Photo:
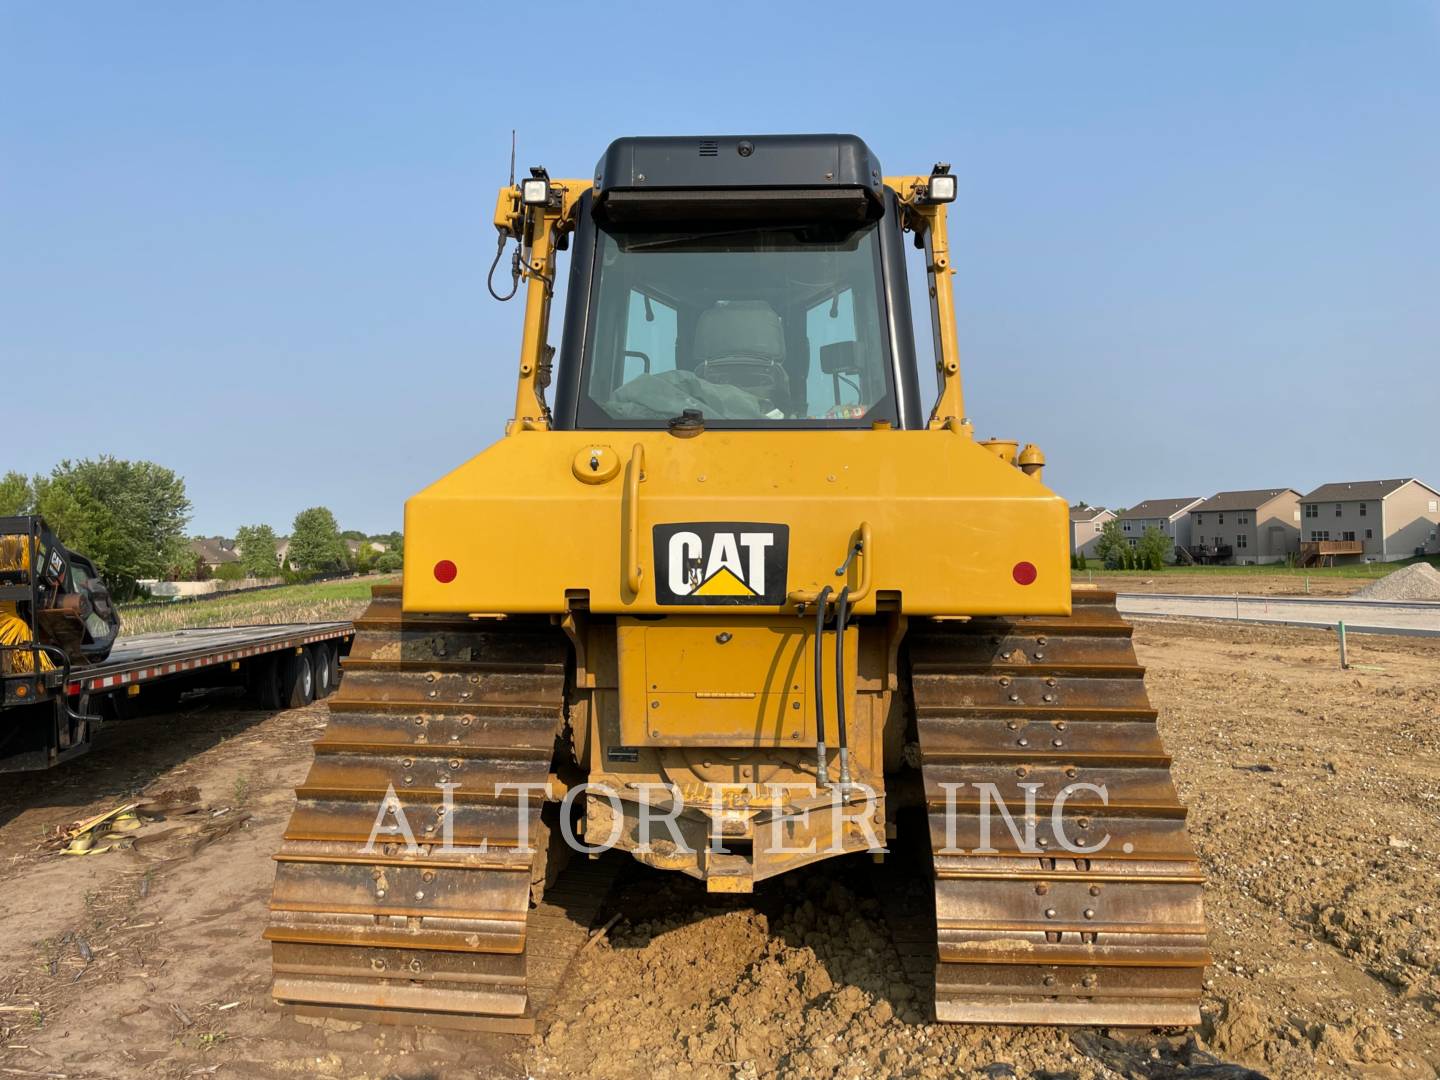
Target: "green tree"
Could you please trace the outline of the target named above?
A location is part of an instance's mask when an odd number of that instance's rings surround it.
[[[237,532],[236,541],[240,556],[240,562],[247,574],[254,577],[274,577],[279,573],[277,536],[269,525],[260,524],[252,526],[242,526]]]
[[[342,539],[333,513],[326,507],[315,507],[300,512],[294,519],[288,558],[295,569],[308,574],[332,572],[343,569],[347,563],[347,551]]]
[[[167,468],[148,461],[131,462],[104,456],[93,460],[61,461],[47,477],[37,477],[34,483],[34,505],[65,544],[93,559],[117,599],[125,599],[137,592],[137,579],[163,577],[168,569],[185,561],[187,547],[184,532],[191,510],[183,479]]]
[[[1119,520],[1112,519],[1103,524],[1096,542],[1096,552],[1105,568],[1110,569],[1124,568],[1130,553],[1130,547]]]
[[[1144,533],[1135,548],[1137,568],[1157,571],[1163,569],[1166,558],[1171,549],[1171,541],[1162,530],[1155,526],[1149,526]]]
[[[401,552],[392,549],[380,554],[375,563],[375,570],[384,573],[392,573],[399,572],[403,567],[403,557]]]
[[[33,487],[28,477],[16,471],[8,471],[0,480],[0,516],[8,516],[28,513],[32,509],[34,497]]]
[[[366,574],[372,571],[378,555],[368,539],[363,536],[354,542],[358,545],[352,554],[347,543],[347,564],[352,571],[358,574]]]

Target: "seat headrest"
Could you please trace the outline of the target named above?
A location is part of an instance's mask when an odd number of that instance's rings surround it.
[[[696,331],[695,358],[698,363],[724,357],[742,357],[783,363],[785,356],[783,328],[780,318],[765,301],[736,301],[715,306],[703,312],[699,318]]]

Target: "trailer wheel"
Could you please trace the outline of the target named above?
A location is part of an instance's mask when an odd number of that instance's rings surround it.
[[[248,666],[249,694],[256,707],[268,711],[276,711],[283,707],[281,692],[281,665],[275,656],[262,656],[250,661]]]
[[[311,654],[309,650],[301,649],[284,656],[280,661],[281,682],[280,689],[282,708],[296,708],[305,706],[315,699],[315,680]]]
[[[320,700],[328,697],[335,687],[332,654],[332,647],[324,642],[311,646],[311,664],[314,675],[314,700]]]

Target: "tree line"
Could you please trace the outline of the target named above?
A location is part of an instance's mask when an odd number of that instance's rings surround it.
[[[197,558],[185,533],[192,511],[183,478],[170,469],[149,461],[129,461],[104,456],[58,463],[48,475],[27,476],[12,470],[0,477],[0,515],[40,514],[63,543],[93,560],[117,599],[128,599],[140,594],[139,580],[195,576]],[[295,515],[284,567],[279,559],[279,539],[269,524],[246,525],[237,532],[238,562],[239,576],[304,578],[326,573],[400,570],[403,558],[403,539],[398,532],[379,538],[388,550],[375,552],[370,539],[355,531],[342,533],[331,510],[314,506]],[[345,540],[360,539],[358,551],[352,556]]]

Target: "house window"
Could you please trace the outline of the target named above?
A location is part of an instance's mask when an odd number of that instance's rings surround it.
[[[1128,544],[1132,547],[1138,546],[1138,538],[1131,537],[1127,538]]]
[[[1310,541],[1327,541],[1331,538],[1328,530],[1312,530],[1310,533]]]
[[[1248,546],[1247,534],[1238,534],[1236,537],[1236,542],[1235,544],[1236,548],[1243,549]]]
[[[1365,531],[1365,539],[1369,540],[1373,539],[1373,529],[1367,528]]]
[[[1367,504],[1362,501],[1359,505],[1359,516],[1367,516]]]
[[[1341,537],[1342,541],[1354,542],[1356,535],[1354,531],[1343,531]]]
[[[1304,516],[1307,518],[1314,518],[1318,517],[1318,504],[1305,504],[1304,511]]]
[[[1199,542],[1198,540],[1200,546],[1204,546],[1206,541],[1205,537],[1203,534],[1199,536]]]
[[[1195,526],[1203,525],[1203,516],[1197,513],[1195,516]]]
[[[1335,516],[1338,517],[1342,516],[1342,504],[1338,502],[1334,504],[1334,508]]]
[[[1240,514],[1237,518],[1237,524],[1246,525],[1250,523],[1249,516],[1246,514]]]
[[[1217,514],[1217,523],[1223,525],[1225,520],[1223,511]]]
[[[1122,526],[1123,530],[1127,532],[1131,531],[1131,524],[1129,521],[1125,521]]]
[[[1440,509],[1440,503],[1435,500],[1428,500],[1428,512],[1435,513]]]

